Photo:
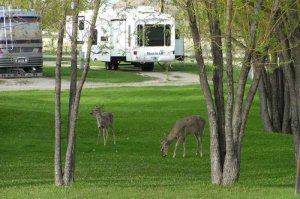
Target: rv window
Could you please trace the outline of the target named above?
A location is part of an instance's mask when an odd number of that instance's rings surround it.
[[[78,18],[78,26],[79,30],[84,30],[84,24],[85,18],[80,16]]]
[[[13,23],[21,22],[25,22],[29,23],[34,22],[40,22],[40,17],[34,16],[15,16],[11,18]],[[0,23],[4,23],[4,19],[2,16],[0,19]],[[10,20],[8,19],[10,18],[6,17],[6,23]]]
[[[145,25],[145,46],[164,46],[164,32],[165,30],[164,25]]]
[[[170,46],[171,44],[171,27],[168,23],[165,27],[165,44],[166,46]]]
[[[143,34],[144,30],[142,29],[144,29],[143,25],[138,25],[137,28],[137,46],[143,46]]]
[[[98,33],[97,29],[94,29],[93,40],[92,45],[97,45],[97,41]]]
[[[108,41],[108,37],[106,36],[101,36],[101,41]]]

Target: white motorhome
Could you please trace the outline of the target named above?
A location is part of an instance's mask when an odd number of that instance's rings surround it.
[[[155,62],[165,62],[174,61],[176,57],[181,58],[183,57],[183,39],[178,38],[175,43],[175,19],[171,15],[163,13],[156,12],[153,7],[145,6],[141,6],[136,8],[128,7],[117,9],[104,6],[100,8],[99,15],[97,19],[91,57],[92,60],[99,60],[105,62],[107,69],[118,69],[120,62],[128,62],[136,66],[140,66],[144,71],[152,71]],[[94,13],[90,10],[79,13],[78,29],[78,41],[83,43],[82,51],[86,55],[87,47],[87,43],[92,15]],[[67,23],[67,30],[71,31],[72,25],[70,17]]]
[[[0,6],[0,77],[11,77],[34,76],[42,76],[42,65],[43,61],[42,52],[42,42],[41,19],[40,14],[35,11],[31,10],[27,10],[15,9],[11,7],[6,7]]]

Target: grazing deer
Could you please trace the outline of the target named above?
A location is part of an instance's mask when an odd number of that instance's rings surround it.
[[[177,148],[178,146],[182,141],[183,145],[183,158],[187,157],[186,156],[186,152],[185,141],[187,135],[190,134],[194,134],[196,139],[197,144],[196,157],[199,153],[199,147],[200,149],[200,155],[202,158],[202,139],[204,132],[205,120],[199,116],[189,116],[180,120],[177,120],[173,128],[169,134],[166,139],[164,139],[161,143],[161,152],[163,157],[166,157],[168,152],[168,148],[171,143],[175,140],[177,140],[174,151],[173,156],[173,158],[175,158],[177,154]]]
[[[104,146],[106,146],[108,136],[108,132],[110,128],[111,129],[113,134],[114,144],[116,144],[115,138],[115,134],[113,126],[113,113],[109,112],[103,112],[102,109],[105,106],[103,105],[100,107],[96,106],[92,112],[89,114],[93,115],[97,116],[96,117],[98,129],[98,133],[97,144],[99,144],[99,143],[101,131],[101,128],[103,132]]]

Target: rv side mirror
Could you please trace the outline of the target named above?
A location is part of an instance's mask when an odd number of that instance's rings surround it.
[[[79,21],[79,22],[78,26],[79,30],[84,30],[84,21]]]
[[[78,29],[80,30],[84,30],[84,26],[85,18],[83,16],[79,16],[78,19]]]

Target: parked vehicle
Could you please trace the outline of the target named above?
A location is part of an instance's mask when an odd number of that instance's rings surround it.
[[[42,52],[42,42],[41,19],[40,14],[33,10],[29,10],[15,9],[11,7],[5,7],[1,6],[0,9],[0,77],[23,77],[42,76],[43,55]]]
[[[128,7],[117,9],[102,6],[100,9],[96,24],[96,29],[92,48],[91,59],[106,62],[106,69],[118,69],[118,66],[122,63],[129,63],[140,67],[145,71],[152,71],[154,67],[154,62],[166,62],[173,61],[177,58],[183,58],[183,39],[178,37],[175,41],[175,19],[171,15],[154,11],[156,10],[152,7],[146,6],[141,6],[136,8]],[[84,55],[86,55],[87,49],[87,44],[92,14],[92,10],[87,10],[79,13],[78,28],[78,41],[83,44],[82,49]],[[70,34],[72,27],[71,18],[69,16],[67,24],[67,29]]]

